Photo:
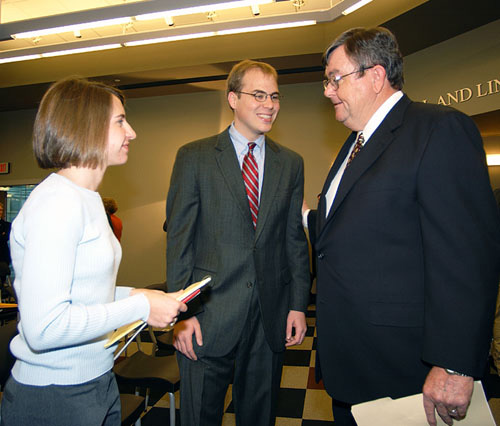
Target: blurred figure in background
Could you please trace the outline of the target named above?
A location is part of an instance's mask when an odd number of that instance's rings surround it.
[[[103,197],[102,199],[107,216],[109,222],[118,241],[121,241],[122,230],[123,228],[122,220],[114,214],[118,209],[117,202],[113,198]]]

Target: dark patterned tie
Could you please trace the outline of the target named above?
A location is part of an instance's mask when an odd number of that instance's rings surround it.
[[[244,158],[242,166],[242,173],[248,198],[254,228],[256,228],[259,205],[259,183],[258,164],[253,154],[253,150],[256,145],[253,141],[248,144],[248,151]]]
[[[363,132],[360,132],[357,137],[354,147],[349,157],[347,162],[346,167],[349,166],[349,165],[359,152],[362,148],[364,143],[364,137]]]

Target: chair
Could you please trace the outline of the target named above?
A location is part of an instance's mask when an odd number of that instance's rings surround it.
[[[4,303],[0,303],[0,326],[4,326],[3,325],[13,321],[16,322],[18,315],[18,311],[17,304]]]
[[[143,387],[148,389],[146,396],[146,407],[148,402],[149,390],[153,388],[169,394],[170,414],[170,426],[175,426],[175,398],[174,393],[180,388],[180,374],[175,355],[157,357],[144,353],[138,344],[139,350],[131,356],[115,364],[113,370],[119,383],[130,384],[136,387],[136,395],[138,394],[137,387]]]
[[[141,426],[141,414],[146,410],[145,398],[141,396],[129,394],[120,394],[121,410],[121,426],[129,426],[133,425],[137,426]]]
[[[164,353],[168,355],[175,354],[176,349],[173,345],[173,330],[166,332],[157,335],[153,334],[152,338],[154,351],[158,351],[160,350]]]

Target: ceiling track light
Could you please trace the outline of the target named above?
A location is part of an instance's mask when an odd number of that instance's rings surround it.
[[[37,59],[44,58],[74,54],[113,49],[124,47],[118,43],[113,44],[94,46],[84,47],[80,48],[46,52],[34,54],[3,58],[0,58],[0,64],[7,63],[24,61]]]
[[[69,30],[76,36],[83,27],[76,27],[78,22],[96,22],[110,22],[113,15],[122,17],[133,10],[135,18],[125,18],[126,28],[132,28],[132,31],[124,31],[120,35],[116,30],[114,35],[70,41],[54,45],[35,46],[9,51],[0,52],[0,63],[39,58],[44,53],[51,53],[57,50],[72,53],[84,53],[82,49],[98,45],[116,45],[120,47],[157,43],[239,33],[301,26],[300,22],[306,21],[308,26],[318,22],[331,22],[349,11],[348,7],[352,6],[357,8],[369,1],[345,0],[339,1],[325,0],[325,8],[309,7],[314,3],[303,0],[280,1],[276,0],[268,0],[237,2],[240,7],[245,3],[246,11],[242,10],[238,11],[239,16],[244,12],[246,17],[234,20],[228,19],[225,13],[216,14],[223,6],[234,5],[236,2],[229,2],[222,0],[213,0],[208,11],[210,20],[203,21],[203,15],[195,17],[197,23],[187,25],[176,22],[176,26],[172,28],[175,19],[173,9],[165,11],[167,0],[147,0],[140,9],[133,3],[127,4],[125,9],[111,6],[102,11],[83,14],[84,20],[77,20],[83,16],[78,12],[58,16],[57,19],[37,19],[11,24],[0,24],[0,41],[7,34],[15,32],[20,36],[23,30],[47,28],[48,24],[72,24],[57,28]],[[155,19],[161,18],[162,22],[156,24],[155,30],[144,31],[131,27],[135,21],[145,17],[137,12],[156,12],[162,11]],[[181,5],[190,6],[204,4],[204,7],[209,7],[203,0],[184,0]],[[289,3],[286,13],[276,13],[283,9],[283,3]],[[260,8],[259,4],[274,3],[276,4]],[[289,11],[290,5],[301,10]],[[96,20],[97,16],[108,19]]]
[[[39,30],[23,32],[22,33],[12,34],[11,37],[15,39],[32,38],[34,37],[48,35],[61,33],[79,31],[83,29],[100,28],[100,27],[116,25],[125,24],[131,23],[132,19],[127,17],[128,18],[120,18],[98,21],[84,23],[72,25],[49,28]]]
[[[372,1],[373,0],[360,0],[360,1],[349,7],[342,12],[343,15],[347,15],[355,11],[364,6]]]
[[[89,46],[71,49],[54,51],[48,51],[26,55],[21,55],[13,57],[8,57],[0,58],[0,64],[14,62],[74,54],[96,51],[114,49],[118,48],[176,41],[225,35],[249,32],[263,31],[267,30],[280,29],[312,25],[316,24],[316,20],[307,20],[305,21],[299,21],[274,24],[226,29],[197,33],[177,35],[146,40],[138,40],[129,42],[113,43],[96,46]]]
[[[61,56],[73,54],[92,52],[97,51],[107,50],[119,48],[123,46],[120,44],[110,44],[108,45],[94,46],[82,48],[64,50],[42,53],[39,55],[44,58],[49,57]]]
[[[274,0],[241,0],[239,1],[235,1],[215,3],[201,6],[196,6],[161,12],[159,12],[137,15],[135,19],[142,20],[148,20],[161,18],[165,15],[168,14],[172,16],[182,16],[200,13],[207,13],[222,10],[226,10],[257,5],[273,3],[276,1]]]
[[[178,3],[171,0],[148,0],[146,1],[135,1],[124,4],[82,10],[62,14],[0,24],[0,42],[20,38],[28,38],[65,32],[72,32],[77,29],[99,28],[100,27],[120,24],[135,17],[139,20],[163,18],[165,15],[178,16],[189,14],[251,6],[255,4],[277,3],[279,0],[241,0],[237,1],[217,0],[184,0]],[[179,4],[183,5],[179,10]]]

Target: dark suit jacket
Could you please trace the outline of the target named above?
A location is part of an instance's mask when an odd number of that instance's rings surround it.
[[[489,181],[481,137],[471,119],[455,110],[430,104],[414,103],[404,96],[389,113],[344,174],[329,215],[325,219],[325,197],[321,198],[318,212],[315,243],[318,259],[317,325],[319,366],[328,393],[341,401],[356,403],[386,396],[398,397],[420,392],[429,366],[434,365],[481,377],[487,359],[499,274],[500,233],[499,218]],[[355,138],[354,132],[342,148],[327,178],[322,194],[326,192]]]
[[[266,138],[264,174],[257,227],[253,229],[247,197],[236,153],[227,130],[221,134],[185,145],[178,152],[173,171],[167,201],[167,281],[169,290],[178,290],[208,274],[214,278],[212,290],[197,300],[202,304],[195,312],[202,328],[204,345],[200,348],[193,342],[196,353],[211,356],[222,356],[232,349],[239,339],[247,314],[253,290],[258,292],[262,319],[266,338],[272,350],[276,352],[284,350],[286,321],[289,310],[305,311],[307,307],[309,284],[309,268],[307,243],[301,221],[301,208],[303,197],[303,161],[299,155]]]

